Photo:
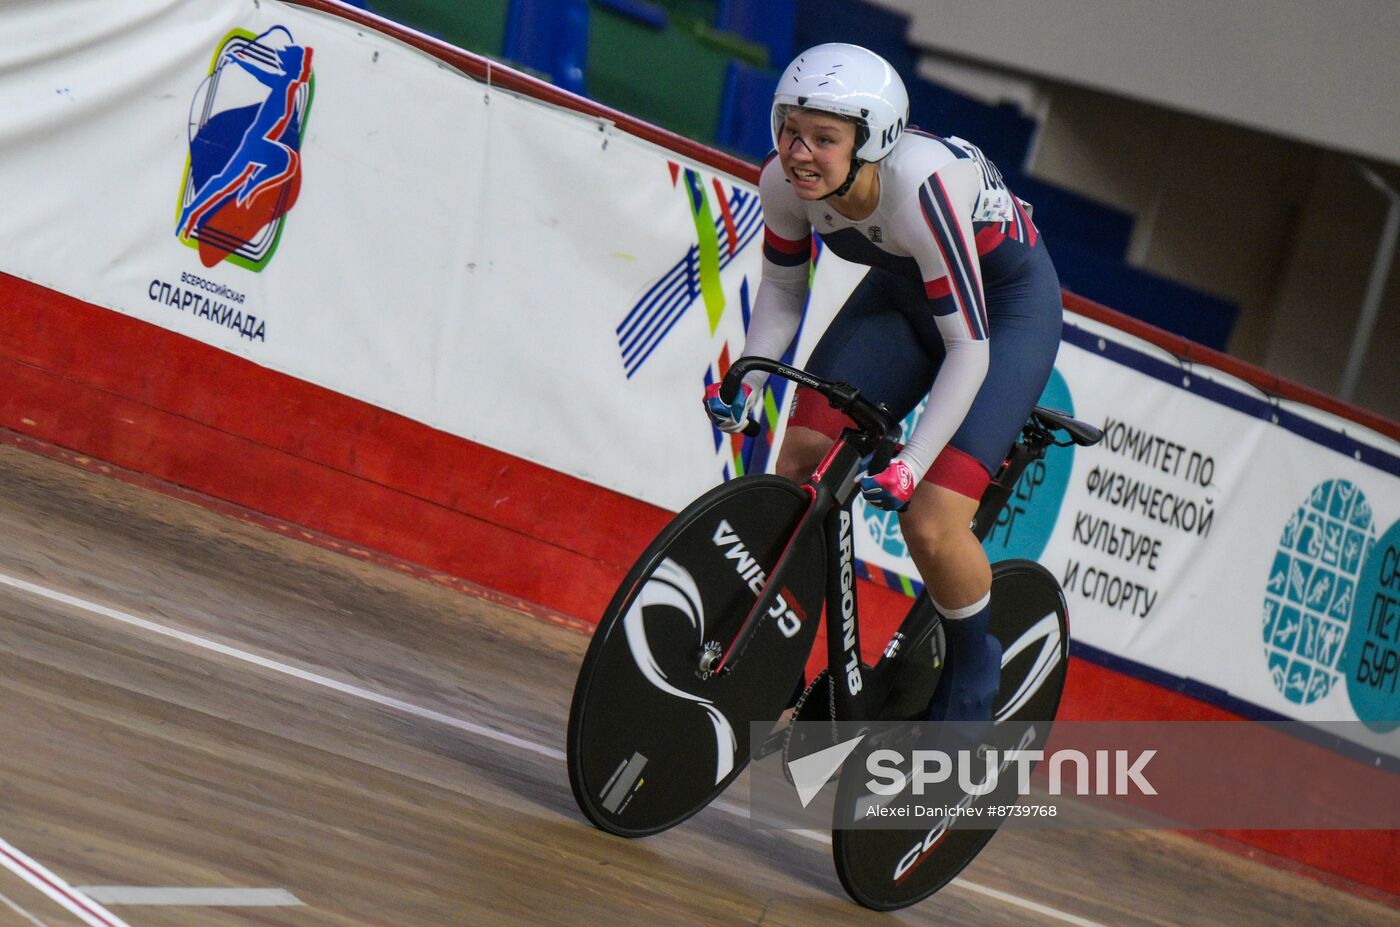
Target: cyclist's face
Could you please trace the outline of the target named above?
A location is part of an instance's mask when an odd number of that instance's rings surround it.
[[[787,114],[779,132],[778,152],[784,172],[793,189],[802,200],[814,200],[831,193],[844,183],[850,170],[856,135],[855,125],[843,119],[818,111],[795,109]]]

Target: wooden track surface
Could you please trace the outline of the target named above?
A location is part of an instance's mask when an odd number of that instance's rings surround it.
[[[70,885],[283,889],[302,904],[264,907],[107,905],[107,911],[132,927],[255,925],[422,927],[507,924],[826,924],[885,923],[999,925],[1395,925],[1395,911],[1173,835],[1153,832],[1006,832],[953,884],[927,903],[890,916],[864,911],[845,899],[832,869],[829,847],[798,835],[755,831],[741,815],[715,807],[668,833],[636,842],[606,836],[585,823],[575,808],[561,759],[568,702],[586,638],[563,628],[18,450],[0,446],[0,573],[34,588],[0,582],[0,837]],[[10,868],[0,868],[0,927],[69,927],[84,923]]]

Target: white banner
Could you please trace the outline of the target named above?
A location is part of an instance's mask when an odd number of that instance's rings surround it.
[[[726,472],[699,402],[707,372],[742,344],[745,294],[756,282],[760,220],[755,190],[594,120],[488,88],[414,49],[332,16],[277,2],[186,0],[122,4],[65,1],[0,7],[0,63],[5,103],[0,115],[0,270],[175,331],[352,397],[665,507],[679,508]]]
[[[270,0],[164,0],[136,3],[68,0],[0,6],[0,270],[199,340],[251,361],[674,511],[720,479],[772,459],[766,438],[751,446],[718,436],[700,411],[700,391],[737,355],[758,277],[761,220],[754,188],[588,118],[487,87],[400,43],[334,17]],[[1251,388],[1205,370],[1183,370],[1169,356],[1112,329],[1073,318],[1045,401],[1107,428],[1105,447],[1057,451],[1032,471],[988,544],[994,555],[1039,558],[1064,580],[1078,642],[1169,677],[1196,694],[1312,723],[1360,717],[1376,735],[1369,746],[1399,757],[1400,445],[1306,409],[1277,408]],[[823,253],[796,359],[803,360],[861,271]],[[866,511],[859,554],[905,588],[914,576],[892,516]],[[770,402],[768,418],[779,436],[782,401]]]
[[[1042,402],[1105,429],[1104,442],[1093,448],[1052,449],[1043,465],[1031,467],[985,546],[992,558],[1025,557],[1039,560],[1060,578],[1069,602],[1074,641],[1169,677],[1166,682],[1199,697],[1243,711],[1315,723],[1363,721],[1371,734],[1364,746],[1400,757],[1400,447],[1395,442],[1307,407],[1276,403],[1253,388],[1216,371],[1185,367],[1164,351],[1116,330],[1070,314],[1056,369]],[[893,516],[865,509],[859,550],[872,563],[897,576],[916,577]]]

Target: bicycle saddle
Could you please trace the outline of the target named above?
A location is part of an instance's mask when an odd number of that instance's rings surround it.
[[[1099,442],[1103,435],[1101,430],[1091,425],[1074,419],[1067,414],[1057,410],[1036,406],[1031,416],[1039,426],[1050,431],[1061,430],[1067,432],[1074,443],[1083,446],[1090,446]]]

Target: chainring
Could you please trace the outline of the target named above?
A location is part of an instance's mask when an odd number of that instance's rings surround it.
[[[837,743],[834,722],[834,694],[830,682],[830,673],[824,668],[814,676],[797,701],[785,731],[782,749],[782,773],[789,783],[793,782],[789,763]],[[814,722],[827,721],[833,723],[827,738],[813,736],[813,728],[806,724],[799,728],[797,722]]]

